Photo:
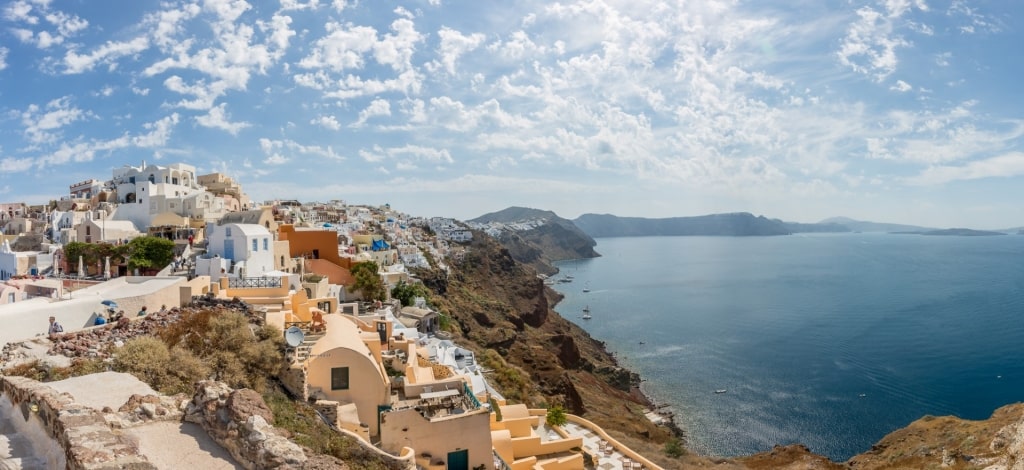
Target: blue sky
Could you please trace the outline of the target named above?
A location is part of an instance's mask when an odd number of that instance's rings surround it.
[[[62,196],[70,184],[89,178],[110,178],[112,168],[149,162],[194,164],[201,172],[223,171],[238,180],[254,199],[342,200],[391,206],[416,215],[470,218],[512,205],[550,209],[569,219],[588,212],[660,218],[742,210],[805,223],[835,216],[946,227],[1001,228],[1024,225],[1024,102],[1019,85],[1024,75],[1024,3],[1016,1],[930,0],[827,1],[515,1],[501,2],[293,0],[252,2],[234,0],[170,1],[107,0],[101,1],[16,0],[0,6],[0,201],[36,203]]]

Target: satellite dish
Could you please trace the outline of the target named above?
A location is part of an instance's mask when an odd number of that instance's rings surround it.
[[[304,334],[301,329],[295,326],[292,326],[286,330],[284,335],[286,343],[291,347],[295,348],[302,344],[304,340]]]

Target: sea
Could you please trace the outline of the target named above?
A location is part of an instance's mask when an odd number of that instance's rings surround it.
[[[770,450],[775,444],[801,443],[839,463],[867,450],[887,434],[926,415],[986,419],[998,407],[1024,400],[1024,235],[976,237],[851,233],[753,237],[638,237],[597,239],[599,258],[560,262],[557,278],[572,276],[572,281],[553,286],[565,296],[555,310],[605,343],[621,364],[642,376],[642,390],[656,403],[674,412],[677,424],[687,433],[688,448],[703,454],[730,457]],[[584,308],[589,308],[592,319],[581,319]]]

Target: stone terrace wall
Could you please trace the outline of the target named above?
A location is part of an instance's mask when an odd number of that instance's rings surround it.
[[[0,378],[0,391],[7,396],[15,408],[23,407],[36,415],[51,438],[55,439],[65,451],[68,470],[99,470],[129,468],[136,470],[157,469],[139,451],[137,445],[126,436],[114,434],[102,413],[74,402],[70,395],[62,394],[42,383],[22,377],[4,376]]]

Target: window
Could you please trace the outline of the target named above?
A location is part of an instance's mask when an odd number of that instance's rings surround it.
[[[231,237],[231,229],[230,227],[226,227],[225,234],[226,237]]]
[[[349,390],[349,367],[338,367],[331,369],[331,390]]]
[[[268,238],[264,238],[263,241],[263,249],[264,251],[268,251],[269,249],[269,240]]]
[[[252,242],[252,251],[254,252],[258,251],[258,241],[257,239],[253,239]]]

